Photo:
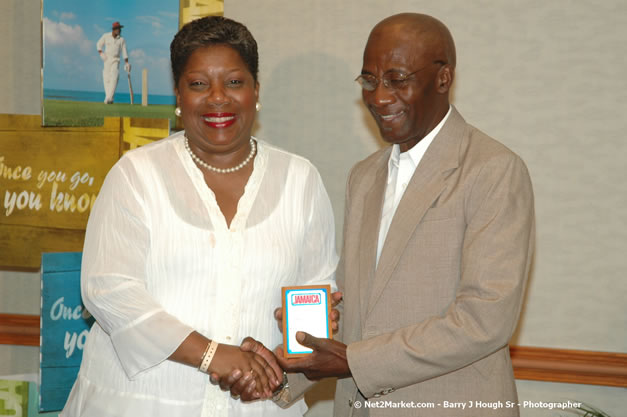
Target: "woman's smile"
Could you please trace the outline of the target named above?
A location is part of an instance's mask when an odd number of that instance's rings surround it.
[[[208,113],[203,115],[204,122],[208,127],[219,129],[226,128],[234,124],[237,118],[236,114],[232,113],[221,112],[219,113]]]

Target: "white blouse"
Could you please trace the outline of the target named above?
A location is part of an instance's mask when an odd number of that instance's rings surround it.
[[[61,416],[131,417],[222,416],[300,416],[307,410],[303,400],[284,411],[270,401],[241,403],[209,382],[208,376],[191,367],[166,360],[193,330],[221,343],[239,345],[245,336],[252,336],[272,349],[283,341],[272,311],[281,304],[280,288],[287,285],[330,284],[335,290],[334,273],[337,262],[332,208],[319,174],[313,165],[305,159],[259,141],[253,170],[229,228],[212,192],[205,183],[202,174],[184,148],[183,133],[179,133],[128,153],[121,158],[108,174],[89,218],[82,259],[81,288],[84,304],[96,319],[85,346],[80,372]]]

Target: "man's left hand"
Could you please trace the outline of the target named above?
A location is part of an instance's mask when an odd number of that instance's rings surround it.
[[[130,73],[131,69],[131,67],[130,62],[129,64],[128,62],[124,64],[124,70],[128,73]]]
[[[280,366],[288,373],[303,373],[309,380],[316,380],[327,377],[335,377],[342,378],[351,376],[351,372],[348,365],[346,354],[347,345],[334,340],[322,338],[317,338],[305,332],[296,332],[296,340],[302,345],[313,349],[312,353],[302,357],[296,358],[285,358],[281,347],[277,348],[274,352]]]
[[[329,319],[331,323],[331,326],[333,333],[337,332],[339,328],[340,312],[336,308],[342,300],[343,296],[343,292],[338,291],[331,294],[332,309],[329,315]],[[276,308],[274,312],[274,316],[278,326],[280,332],[284,331],[283,330],[283,315],[282,308]]]

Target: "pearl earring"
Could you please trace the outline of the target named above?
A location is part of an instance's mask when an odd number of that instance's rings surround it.
[[[180,108],[181,107],[176,107],[174,111],[175,115],[178,117],[180,117],[182,113],[182,112]]]
[[[261,104],[260,102],[256,102],[256,111],[259,112],[261,108]]]

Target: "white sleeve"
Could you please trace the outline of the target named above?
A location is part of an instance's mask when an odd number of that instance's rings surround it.
[[[81,291],[84,304],[110,338],[122,365],[129,378],[166,360],[193,330],[165,311],[147,289],[146,265],[151,233],[148,221],[149,213],[144,206],[140,181],[131,182],[118,163],[108,174],[91,213],[88,223],[83,253],[81,277]]]
[[[322,285],[327,284],[331,285],[332,291],[336,291],[335,275],[338,259],[335,246],[335,225],[333,211],[329,198],[318,171],[313,166],[305,183],[304,193],[305,199],[305,235],[300,262],[300,275],[304,281],[302,285]]]
[[[125,60],[128,59],[128,54],[125,40],[123,37],[122,42],[122,51],[123,57]]]
[[[103,49],[105,42],[105,38],[106,34],[103,34],[98,41],[96,47],[97,45],[97,51],[103,51]]]

